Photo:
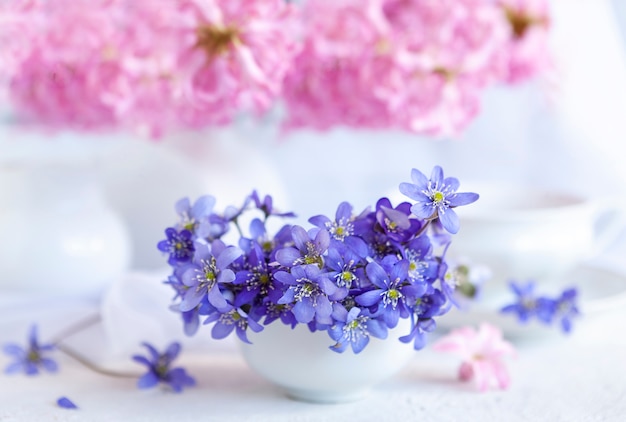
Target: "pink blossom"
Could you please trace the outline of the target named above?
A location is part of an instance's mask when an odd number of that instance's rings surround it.
[[[229,123],[240,112],[260,113],[267,110],[281,93],[283,80],[297,47],[294,26],[295,8],[281,0],[182,0],[163,2],[148,0],[49,0],[43,1],[7,0],[5,9],[11,12],[11,25],[0,26],[0,40],[8,39],[9,53],[0,58],[7,74],[0,76],[8,80],[9,95],[18,113],[46,126],[86,129],[130,127],[155,136],[172,129],[196,128]]]
[[[164,7],[160,3],[156,6],[162,22],[171,22],[174,16],[174,23],[158,29],[174,39],[175,90],[177,97],[173,103],[179,119],[190,127],[229,123],[239,112],[250,111],[258,113],[266,111],[281,93],[283,80],[297,47],[295,32],[295,9],[282,0],[181,0]]]
[[[308,1],[302,14],[305,18],[304,45],[285,81],[285,99],[288,111],[287,126],[326,129],[338,124],[370,129],[385,128],[400,129],[428,135],[451,135],[462,131],[479,111],[480,96],[484,88],[498,79],[492,61],[507,40],[507,31],[499,10],[486,0],[368,0]]]
[[[497,0],[497,6],[501,9],[502,18],[506,21],[508,28],[508,42],[502,46],[498,59],[501,73],[501,79],[508,83],[517,83],[552,70],[554,65],[549,40],[551,22],[550,17],[548,0]]]
[[[8,85],[8,95],[22,115],[46,125],[74,128],[94,128],[113,124],[115,120],[114,111],[103,102],[102,95],[108,89],[108,83],[115,79],[118,66],[107,59],[103,52],[106,46],[106,39],[116,31],[105,15],[110,2],[106,1],[87,2],[66,0],[58,0],[53,2],[19,1],[5,5],[10,11],[10,23],[2,28],[0,38],[8,38],[7,48],[8,54],[2,57],[2,65],[8,72],[3,76]]]
[[[464,327],[453,330],[446,336],[433,344],[434,350],[453,353],[459,356],[462,361],[459,371],[459,378],[464,381],[474,380],[480,391],[487,391],[494,383],[501,389],[507,389],[510,383],[510,378],[503,359],[508,355],[516,355],[515,349],[512,344],[503,339],[501,329],[486,323],[482,323],[477,331],[472,327]]]

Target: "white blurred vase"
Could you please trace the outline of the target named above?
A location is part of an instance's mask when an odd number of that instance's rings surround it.
[[[159,270],[167,267],[167,257],[155,247],[159,241],[165,238],[164,230],[179,221],[173,205],[180,199],[186,197],[193,201],[204,194],[216,197],[216,211],[221,212],[228,205],[241,206],[246,196],[256,188],[260,195],[273,195],[275,207],[286,210],[289,205],[283,181],[264,143],[252,136],[233,130],[226,129],[172,134],[157,140],[142,139],[136,136],[126,136],[102,159],[101,172],[108,201],[120,214],[129,228],[133,261],[131,266],[134,270],[149,271]]]
[[[96,298],[117,278],[127,270],[130,260],[129,238],[124,223],[106,201],[96,176],[95,167],[96,160],[92,154],[69,151],[65,154],[60,143],[54,153],[29,153],[0,161],[0,260],[0,290],[5,294],[52,297],[57,296],[75,296]]]

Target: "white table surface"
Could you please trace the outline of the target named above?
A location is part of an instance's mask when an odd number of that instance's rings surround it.
[[[247,367],[234,341],[209,341],[200,346],[192,345],[184,350],[177,363],[183,365],[197,379],[197,385],[177,395],[159,389],[138,390],[133,379],[107,377],[87,370],[75,361],[59,353],[55,355],[61,367],[59,373],[29,377],[22,375],[0,375],[0,421],[168,421],[172,420],[303,421],[349,420],[362,421],[486,421],[623,421],[626,415],[626,338],[623,334],[626,306],[579,318],[570,337],[553,330],[549,335],[514,339],[519,355],[508,362],[513,382],[508,390],[480,393],[470,384],[456,381],[456,373],[459,363],[455,357],[435,352],[429,347],[415,354],[415,358],[404,371],[376,387],[366,399],[352,403],[328,405],[299,402],[287,398],[278,390]],[[29,323],[39,321],[42,341],[80,318],[99,311],[101,303],[66,299],[54,302],[33,298],[0,302],[0,342],[23,342]],[[142,372],[143,367],[110,352],[109,340],[100,323],[68,339],[68,345],[108,367]],[[66,395],[79,406],[79,411],[57,408],[55,400]],[[0,367],[9,363],[8,356],[0,355]],[[603,265],[617,267],[617,262],[606,259]],[[136,352],[144,353],[138,345]]]

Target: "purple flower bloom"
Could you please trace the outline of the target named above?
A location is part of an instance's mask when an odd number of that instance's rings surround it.
[[[262,304],[260,312],[265,315],[264,325],[267,325],[278,319],[280,319],[282,323],[289,326],[293,328],[298,322],[293,312],[292,311],[293,307],[293,303],[287,304],[278,304],[268,300]]]
[[[273,207],[273,200],[270,195],[266,195],[262,202],[256,190],[254,190],[250,196],[256,207],[263,212],[266,219],[270,216],[287,217],[296,217],[295,213],[291,212],[283,212],[285,213],[277,212]]]
[[[388,271],[376,262],[371,262],[367,265],[366,270],[367,275],[375,288],[358,295],[355,299],[358,304],[367,307],[378,305],[378,312],[384,312],[384,320],[388,327],[392,328],[396,326],[400,316],[408,317],[409,315],[407,304],[424,294],[426,287],[421,285],[413,285],[408,282],[408,269],[409,263],[405,260],[401,260],[391,265]]]
[[[78,407],[70,400],[66,397],[60,397],[57,401],[57,405],[62,408],[69,409],[78,409]]]
[[[421,350],[426,344],[426,334],[434,331],[436,327],[436,323],[433,317],[446,313],[449,306],[446,306],[447,301],[443,293],[439,289],[434,289],[432,293],[423,296],[417,299],[411,307],[411,316],[412,328],[409,334],[398,339],[405,343],[413,342],[413,346],[415,350]]]
[[[433,219],[438,217],[446,230],[451,233],[457,233],[459,229],[459,220],[453,208],[475,202],[479,198],[478,194],[472,193],[458,193],[456,192],[459,187],[459,180],[451,177],[445,178],[441,166],[435,166],[429,179],[417,169],[413,169],[411,173],[412,183],[401,183],[399,187],[401,193],[418,202],[411,207],[412,213],[421,219]]]
[[[297,265],[301,265],[316,264],[320,269],[323,265],[323,255],[329,247],[330,241],[330,236],[327,230],[317,228],[312,229],[308,232],[300,226],[292,226],[291,232],[295,247],[289,247],[278,250],[276,254],[276,260],[282,265],[289,267]]]
[[[139,355],[132,356],[132,359],[141,364],[147,366],[148,372],[143,375],[138,379],[137,386],[141,389],[150,388],[162,383],[168,386],[175,392],[181,392],[183,388],[195,385],[195,380],[186,373],[185,369],[181,367],[171,368],[173,362],[179,354],[181,349],[180,344],[175,342],[169,345],[165,353],[161,354],[151,345],[147,343],[141,343],[147,349],[149,353],[149,358]]]
[[[438,277],[438,268],[439,264],[437,260],[431,255],[432,251],[432,246],[428,237],[424,235],[420,236],[410,241],[402,252],[403,259],[409,262],[408,271],[408,279],[414,284],[422,284],[427,282],[431,283]]]
[[[274,276],[282,283],[289,286],[287,290],[277,303],[280,304],[289,304],[294,303],[292,311],[297,321],[301,323],[308,323],[314,320],[322,324],[332,324],[333,322],[330,316],[332,312],[332,306],[328,297],[336,292],[337,288],[320,270],[317,265],[305,265],[293,267],[290,272],[282,271],[277,271]]]
[[[411,211],[411,206],[408,202],[400,203],[397,207],[393,208],[390,201],[386,198],[382,198],[377,202],[375,214],[376,221],[388,238],[396,242],[404,242],[413,236],[420,228],[422,224],[418,220],[409,218]]]
[[[337,298],[341,299],[347,296],[350,289],[361,287],[361,282],[364,278],[363,267],[363,260],[349,247],[342,243],[338,243],[328,249],[328,255],[325,261],[326,267],[328,271],[327,275],[336,285],[340,291]]]
[[[328,330],[330,337],[337,342],[328,348],[334,351],[340,353],[344,352],[349,344],[355,354],[360,353],[369,342],[370,335],[379,338],[386,338],[387,334],[386,326],[378,321],[362,314],[359,308],[353,306],[348,313],[344,311],[345,315],[339,316],[335,313],[336,321]]]
[[[226,246],[221,240],[214,240],[210,246],[205,244],[198,244],[194,255],[193,264],[183,273],[182,280],[185,285],[189,288],[185,293],[180,306],[181,311],[188,311],[196,307],[206,295],[208,298],[208,302],[217,309],[222,309],[227,306],[227,302],[220,289],[220,285],[226,283],[230,283],[235,280],[235,275],[233,271],[227,268],[230,264],[242,254],[241,250],[233,246]]]
[[[192,233],[188,230],[184,229],[179,232],[174,228],[167,228],[165,232],[167,239],[161,241],[157,244],[157,248],[161,251],[169,254],[168,264],[174,266],[191,261],[194,251],[194,247],[192,237]]]
[[[51,359],[43,356],[43,352],[51,351],[56,347],[51,344],[39,344],[37,337],[37,326],[33,325],[30,330],[28,341],[28,347],[25,349],[17,344],[6,344],[3,348],[4,353],[12,357],[16,360],[5,368],[5,374],[13,374],[18,372],[22,372],[30,376],[39,374],[40,369],[44,369],[50,372],[56,372],[58,368],[57,363]]]
[[[216,201],[214,197],[209,195],[205,195],[198,198],[192,206],[188,198],[180,199],[175,205],[175,209],[180,218],[179,225],[180,229],[187,230],[192,233],[198,233],[200,237],[205,237],[210,231],[208,218],[211,214]]]
[[[554,301],[554,317],[559,320],[562,331],[566,333],[570,333],[572,329],[572,319],[580,315],[577,305],[577,299],[578,293],[575,288],[569,288],[564,290],[559,298]]]
[[[204,323],[205,325],[215,321],[215,324],[212,329],[212,337],[215,339],[222,339],[226,337],[234,330],[241,341],[246,343],[250,343],[247,337],[247,329],[249,328],[255,332],[260,332],[263,328],[258,322],[251,318],[240,308],[229,306],[228,308],[222,311],[211,314]]]
[[[263,298],[268,297],[278,300],[282,294],[276,286],[271,271],[262,251],[260,245],[255,245],[244,258],[246,258],[241,265],[236,271],[234,284],[238,287],[234,301],[234,305],[239,307],[245,304],[258,304]]]
[[[323,215],[319,215],[312,217],[308,220],[310,223],[322,229],[326,229],[332,238],[339,241],[344,241],[348,236],[352,236],[355,230],[352,212],[353,208],[352,205],[347,202],[342,202],[338,207],[335,216],[335,221]]]
[[[521,284],[511,281],[509,284],[511,290],[515,293],[517,301],[502,308],[501,313],[512,313],[516,315],[520,323],[528,323],[533,317],[537,317],[541,321],[547,324],[551,322],[554,312],[554,301],[547,298],[539,298],[535,293],[535,282],[529,281],[525,284]]]

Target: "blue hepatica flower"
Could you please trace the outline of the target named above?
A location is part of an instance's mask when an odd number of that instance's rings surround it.
[[[50,372],[56,372],[58,368],[57,363],[53,360],[44,356],[44,353],[52,350],[56,347],[51,344],[40,344],[37,337],[37,326],[33,325],[30,330],[28,341],[28,347],[24,348],[16,344],[6,344],[3,349],[4,353],[16,359],[5,368],[5,374],[12,374],[22,372],[30,376],[39,374],[40,368]]]
[[[289,267],[296,265],[316,264],[321,268],[323,264],[323,256],[330,244],[330,236],[327,230],[315,228],[307,232],[303,227],[295,225],[290,229],[295,247],[288,247],[278,250],[276,254],[276,260],[282,265]]]
[[[450,177],[444,178],[443,169],[439,166],[435,166],[429,179],[417,169],[413,169],[411,173],[412,183],[401,183],[399,187],[400,192],[417,202],[411,208],[411,212],[420,219],[430,219],[435,217],[439,218],[443,227],[450,233],[457,233],[459,229],[459,220],[453,208],[475,202],[480,196],[475,193],[460,193],[456,192],[460,185],[458,179]]]
[[[449,308],[449,303],[443,293],[439,289],[435,289],[430,293],[418,298],[415,301],[411,306],[411,316],[412,328],[409,334],[400,338],[400,342],[408,343],[413,342],[413,346],[415,350],[421,350],[426,344],[426,335],[436,329],[436,323],[433,317],[445,314]]]
[[[328,270],[327,276],[335,283],[339,290],[337,297],[341,299],[347,296],[351,288],[360,287],[361,281],[365,278],[363,272],[363,262],[362,258],[346,245],[339,243],[329,249],[327,258],[325,262]]]
[[[389,239],[398,242],[402,242],[411,238],[421,228],[421,223],[414,218],[410,218],[411,210],[411,204],[407,202],[403,202],[394,208],[388,198],[381,198],[376,205],[375,217],[377,222]]]
[[[285,293],[277,303],[280,304],[293,304],[292,311],[297,321],[301,323],[308,323],[314,320],[321,324],[332,324],[331,314],[333,309],[328,296],[336,293],[337,289],[334,283],[327,278],[320,270],[317,265],[306,265],[293,267],[290,272],[282,271],[278,271],[273,275],[282,283],[289,286]]]
[[[157,244],[157,248],[161,251],[169,254],[168,263],[173,266],[191,261],[194,251],[194,247],[192,237],[192,233],[188,230],[184,229],[179,231],[172,227],[165,229],[166,239],[161,241]]]
[[[538,297],[535,292],[535,283],[532,281],[522,284],[512,281],[508,284],[516,297],[516,302],[503,307],[501,310],[502,313],[511,313],[517,316],[518,321],[523,324],[527,323],[532,319],[536,317],[541,321],[547,324],[551,322],[554,305],[553,301]]]
[[[241,250],[233,246],[226,246],[221,240],[214,240],[210,246],[205,244],[198,244],[194,255],[193,264],[182,274],[182,281],[188,288],[184,295],[179,309],[184,312],[192,309],[199,305],[204,297],[208,297],[208,302],[217,309],[221,309],[227,307],[226,299],[220,289],[220,284],[229,283],[235,280],[235,275],[233,271],[227,267],[242,254]]]
[[[534,318],[536,318],[545,324],[551,324],[555,321],[558,321],[563,332],[567,333],[571,332],[573,319],[581,314],[576,304],[578,292],[575,288],[568,288],[564,290],[558,298],[555,298],[537,295],[534,290],[534,283],[531,281],[524,285],[520,285],[513,282],[509,283],[511,288],[517,297],[517,302],[506,306],[500,310],[504,313],[512,313],[516,314],[520,322],[525,323]]]
[[[266,218],[270,216],[287,217],[296,217],[295,213],[291,212],[280,212],[274,209],[273,204],[273,199],[270,195],[266,195],[262,201],[255,189],[250,196],[250,198],[254,203],[256,208],[262,211],[265,217]]]
[[[151,388],[161,383],[169,387],[175,392],[181,392],[183,388],[195,385],[195,380],[187,374],[185,369],[181,367],[171,368],[173,362],[179,354],[181,349],[180,344],[175,342],[169,345],[165,352],[161,354],[151,345],[147,343],[142,343],[148,350],[149,356],[145,357],[140,355],[136,355],[131,358],[137,362],[147,367],[149,371],[138,379],[137,386],[142,389]]]
[[[438,262],[432,255],[432,246],[430,240],[427,236],[422,235],[408,242],[406,248],[402,252],[403,258],[407,260],[409,264],[408,271],[409,280],[413,283],[422,284],[428,282],[432,283],[438,277]]]
[[[260,332],[264,328],[241,309],[230,306],[220,312],[212,313],[204,323],[207,324],[214,322],[215,323],[212,329],[212,337],[216,339],[221,339],[225,338],[234,331],[235,331],[240,340],[246,343],[250,343],[247,337],[247,329],[249,328],[254,332]]]
[[[180,199],[175,205],[175,209],[180,219],[179,225],[181,229],[185,229],[192,233],[198,231],[198,234],[203,237],[210,231],[208,218],[211,214],[216,202],[215,197],[208,195],[200,196],[191,206],[190,200],[187,198]]]
[[[388,327],[392,328],[396,326],[400,316],[405,317],[409,317],[408,303],[413,302],[425,292],[426,286],[409,284],[408,279],[408,271],[409,263],[405,260],[401,260],[392,265],[388,271],[379,264],[375,262],[370,262],[365,269],[367,274],[375,289],[362,293],[354,299],[360,306],[371,307],[378,304],[378,312],[384,312],[384,320]]]
[[[564,290],[559,298],[554,301],[554,318],[560,321],[562,331],[566,333],[570,333],[572,329],[572,319],[580,315],[580,312],[577,306],[577,299],[578,293],[575,288],[569,288]]]
[[[335,324],[329,328],[328,332],[331,338],[337,343],[329,347],[333,351],[341,353],[350,345],[354,353],[360,353],[370,341],[370,335],[379,338],[386,338],[387,334],[387,328],[379,321],[362,314],[362,310],[357,307],[352,307],[348,313],[343,307],[344,312],[340,316],[336,311],[333,315],[336,319]]]
[[[348,237],[353,235],[355,231],[354,219],[352,214],[353,206],[347,202],[342,202],[338,207],[335,215],[335,219],[333,220],[323,215],[318,215],[310,218],[309,222],[316,226],[327,230],[332,238],[339,241],[343,241]]]

